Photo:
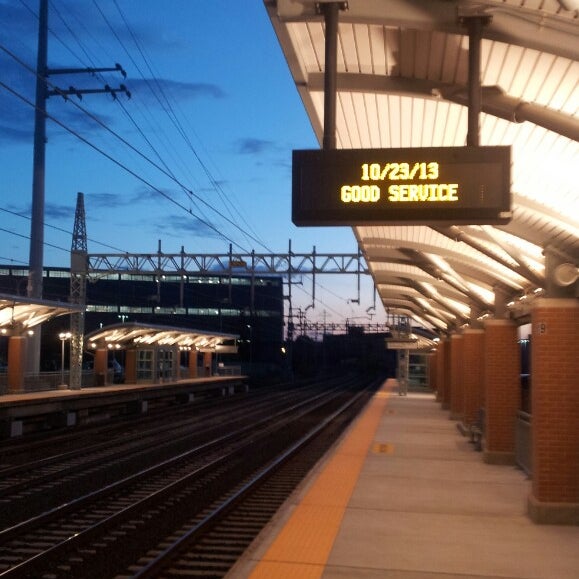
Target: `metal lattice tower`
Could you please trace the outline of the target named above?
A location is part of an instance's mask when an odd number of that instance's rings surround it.
[[[70,389],[81,389],[83,344],[84,340],[84,307],[86,303],[86,285],[88,266],[87,239],[84,200],[84,193],[78,192],[71,251],[70,303],[84,306],[82,310],[71,315],[70,371]]]

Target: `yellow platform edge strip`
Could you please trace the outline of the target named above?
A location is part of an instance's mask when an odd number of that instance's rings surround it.
[[[319,579],[322,575],[326,563],[337,535],[348,503],[373,440],[387,402],[388,394],[395,381],[387,380],[373,397],[369,404],[306,493],[259,563],[255,567],[248,579]]]

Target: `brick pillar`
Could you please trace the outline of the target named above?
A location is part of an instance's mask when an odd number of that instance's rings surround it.
[[[463,338],[462,334],[452,334],[450,344],[450,418],[454,420],[461,420],[463,408],[463,385],[462,378],[464,361],[463,358]]]
[[[437,390],[437,383],[436,385],[437,375],[436,367],[437,361],[437,352],[434,352],[427,357],[428,371],[428,386],[431,391],[436,392]]]
[[[442,403],[444,399],[445,368],[445,341],[441,339],[438,344],[436,354],[437,358],[436,371],[436,383],[437,387],[436,392],[436,400]]]
[[[484,350],[485,425],[484,459],[486,463],[503,464],[514,464],[515,436],[516,417],[521,404],[520,368],[521,366],[516,323],[507,319],[490,319],[485,321]]]
[[[445,349],[445,394],[443,406],[444,409],[450,410],[450,406],[452,382],[451,375],[452,375],[451,356],[451,349],[452,343],[449,335],[445,340],[446,344]]]
[[[463,394],[463,421],[466,426],[470,426],[479,420],[479,412],[483,404],[484,372],[484,329],[466,329],[463,334],[463,367],[467,370],[462,372]]]
[[[212,369],[212,352],[210,351],[204,351],[203,354],[203,359],[204,375],[209,378],[212,374],[211,367]]]
[[[14,394],[24,392],[24,373],[26,366],[26,357],[27,341],[25,336],[10,336],[8,344],[8,371],[7,380],[8,392]]]
[[[129,384],[133,384],[137,382],[136,367],[136,349],[128,349],[125,354],[125,382]]]
[[[577,346],[579,342],[579,300],[573,298],[557,299],[539,298],[534,304],[531,315],[532,323],[531,370],[533,463],[532,489],[528,504],[530,517],[537,522],[560,524],[579,524],[579,360]]]
[[[103,386],[107,384],[108,374],[108,352],[107,348],[99,347],[95,350],[94,363],[94,372],[96,384],[98,386]]]
[[[189,378],[197,378],[198,375],[197,360],[198,357],[196,348],[193,346],[189,353]]]

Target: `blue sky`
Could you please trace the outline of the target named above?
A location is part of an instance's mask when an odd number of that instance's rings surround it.
[[[289,238],[295,252],[351,253],[358,251],[351,228],[296,228],[291,221],[291,149],[319,147],[261,0],[165,0],[49,0],[48,68],[112,67],[119,62],[128,74],[125,80],[119,73],[55,75],[48,79],[58,87],[95,88],[125,84],[132,96],[85,95],[82,100],[52,96],[46,110],[55,119],[47,122],[45,241],[44,263],[48,266],[68,266],[77,190],[84,192],[90,253],[156,252],[159,239],[165,252],[226,253],[231,242],[238,251],[287,252]],[[0,263],[24,264],[28,262],[32,190],[33,108],[24,99],[34,102],[34,96],[39,0],[0,0],[0,124]],[[362,321],[374,297],[369,280],[363,280],[360,306],[350,301],[358,296],[355,276],[322,276],[315,295],[320,300],[307,319],[337,321],[349,318]],[[295,292],[294,308],[310,304],[311,281],[304,279],[302,289]]]

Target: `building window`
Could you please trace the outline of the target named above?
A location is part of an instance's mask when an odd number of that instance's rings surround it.
[[[114,305],[87,305],[87,312],[110,313],[117,313],[118,309],[118,306]]]
[[[173,350],[158,350],[157,353],[158,373],[161,380],[171,379],[173,374]]]
[[[136,363],[136,375],[138,381],[152,381],[153,377],[153,357],[154,353],[153,350],[137,350]]]

